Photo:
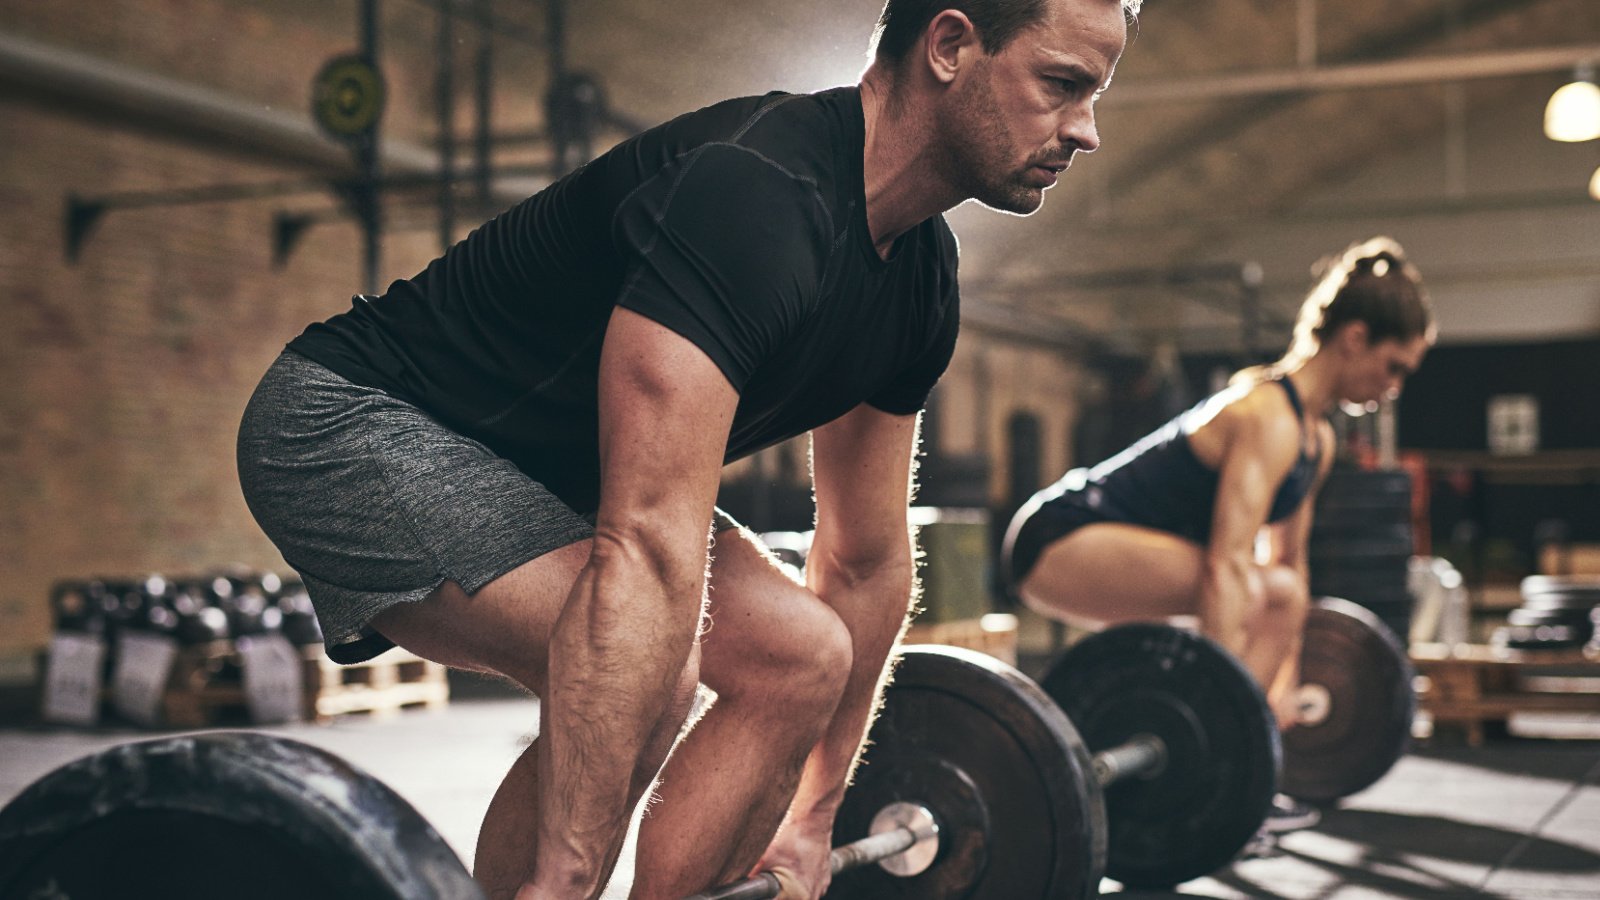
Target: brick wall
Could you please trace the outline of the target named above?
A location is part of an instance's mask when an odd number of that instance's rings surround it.
[[[285,267],[273,266],[269,225],[276,209],[333,207],[324,195],[114,211],[97,224],[75,265],[65,259],[63,204],[68,195],[275,181],[307,172],[114,123],[0,82],[0,402],[0,658],[25,655],[48,639],[48,587],[60,578],[202,570],[233,561],[282,570],[282,560],[248,515],[237,485],[233,444],[240,413],[256,380],[286,341],[311,321],[341,311],[362,284],[361,239],[356,225],[341,221],[313,228]],[[13,3],[0,4],[0,31],[221,91],[273,109],[305,110],[311,75],[324,57],[355,46],[355,4],[108,0],[95,4]],[[425,134],[431,124],[431,64],[432,17],[411,12],[412,21],[385,21],[393,133]],[[412,275],[438,250],[433,231],[418,228],[385,238],[383,279]],[[390,3],[391,17],[416,6]]]

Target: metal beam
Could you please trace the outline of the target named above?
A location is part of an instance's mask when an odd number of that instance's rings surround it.
[[[1118,107],[1165,104],[1225,98],[1379,88],[1419,84],[1441,83],[1567,71],[1586,62],[1600,61],[1600,44],[1591,44],[1410,58],[1383,62],[1296,68],[1207,76],[1188,76],[1168,81],[1118,82],[1104,96],[1101,103]]]
[[[0,32],[0,88],[11,88],[84,107],[100,118],[114,117],[133,127],[203,141],[229,150],[268,158],[274,162],[302,166],[337,178],[360,174],[348,146],[322,135],[308,115],[273,110],[268,104],[111,62],[88,54]],[[390,173],[422,174],[438,170],[438,155],[422,146],[390,139],[383,142],[382,167]]]

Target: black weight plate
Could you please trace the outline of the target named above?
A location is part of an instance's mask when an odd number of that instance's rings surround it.
[[[1527,626],[1509,625],[1495,630],[1490,643],[1508,648],[1530,650],[1554,650],[1581,647],[1593,636],[1593,628],[1567,625],[1553,625]]]
[[[1568,576],[1530,576],[1523,579],[1520,586],[1522,595],[1526,598],[1537,596],[1553,595],[1573,598],[1574,600],[1587,599],[1591,606],[1600,605],[1600,577]]]
[[[65,765],[35,782],[0,812],[0,897],[70,897],[74,900],[103,900],[133,896],[188,900],[223,896],[245,900],[365,898],[372,900],[481,900],[483,895],[455,854],[411,806],[381,783],[324,751],[290,740],[252,733],[211,733],[122,745]]]
[[[1153,777],[1128,776],[1105,788],[1105,804],[1109,830],[1107,875],[1131,887],[1168,887],[1215,871],[1232,861],[1263,822],[1275,791],[1281,756],[1278,730],[1262,693],[1248,672],[1230,655],[1202,636],[1160,625],[1138,624],[1115,627],[1080,641],[1053,664],[1042,683],[1094,751],[1103,751],[1142,734],[1154,734],[1168,746],[1165,768]]]
[[[1400,523],[1376,521],[1364,510],[1360,515],[1351,514],[1346,521],[1342,521],[1340,516],[1331,516],[1326,519],[1314,520],[1309,540],[1314,545],[1325,540],[1354,539],[1374,539],[1410,542],[1414,534],[1409,519]]]
[[[1318,507],[1344,507],[1410,506],[1411,482],[1408,472],[1343,472],[1335,470],[1329,473],[1318,495],[1316,503]]]
[[[1525,596],[1523,600],[1523,608],[1534,610],[1554,611],[1569,610],[1586,611],[1600,606],[1600,602],[1586,595],[1561,593],[1544,593]]]
[[[1308,542],[1308,555],[1313,559],[1347,560],[1360,565],[1368,560],[1379,560],[1388,561],[1398,558],[1408,560],[1414,553],[1414,542],[1411,535],[1381,534],[1356,534],[1325,538]]]
[[[1313,512],[1313,534],[1337,535],[1363,532],[1374,527],[1409,530],[1412,525],[1412,513],[1408,502],[1401,504],[1366,506],[1343,506],[1318,503]]]
[[[1524,607],[1510,610],[1507,615],[1507,623],[1514,626],[1536,627],[1546,625],[1589,626],[1591,609],[1587,608],[1576,609],[1566,608],[1545,609]]]
[[[1036,684],[1014,669],[987,655],[952,647],[906,646],[855,779],[844,796],[832,836],[836,845],[863,838],[875,813],[894,801],[918,803],[930,809],[941,826],[939,853],[930,869],[912,877],[896,877],[874,864],[838,874],[826,895],[831,900],[913,898],[920,900],[1013,900],[1037,898],[1090,898],[1097,895],[1104,859],[1104,812],[1092,779],[1090,758],[1074,728]]]
[[[1283,792],[1306,802],[1327,803],[1362,790],[1386,774],[1409,747],[1415,710],[1414,671],[1399,638],[1372,611],[1338,598],[1320,598],[1308,614],[1301,656],[1301,684],[1326,692],[1327,707],[1320,723],[1296,725],[1284,734]]]

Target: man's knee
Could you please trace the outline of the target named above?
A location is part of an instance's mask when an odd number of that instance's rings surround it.
[[[853,650],[850,632],[838,614],[809,591],[797,585],[781,605],[783,617],[770,619],[753,628],[748,646],[739,648],[741,670],[726,688],[718,687],[718,693],[724,697],[748,691],[752,696],[778,696],[785,704],[830,706],[836,703],[842,693],[853,663]]]

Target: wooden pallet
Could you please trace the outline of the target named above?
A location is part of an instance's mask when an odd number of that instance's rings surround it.
[[[365,712],[380,717],[393,715],[407,707],[441,708],[448,703],[449,691],[445,666],[418,657],[400,648],[393,649],[368,662],[349,666],[341,665],[330,660],[320,647],[310,647],[306,655],[307,718],[324,721],[336,716],[357,712]]]
[[[1010,614],[989,614],[980,618],[911,625],[904,639],[903,644],[938,644],[961,647],[987,653],[1013,666],[1017,663],[1018,618]]]
[[[1600,657],[1578,649],[1553,650],[1517,650],[1481,645],[1418,644],[1411,647],[1411,657],[1418,673],[1419,708],[1430,716],[1435,727],[1464,728],[1469,745],[1481,745],[1487,732],[1503,733],[1512,714],[1528,712],[1566,712],[1600,714]]]
[[[448,703],[449,690],[444,667],[397,648],[364,663],[342,666],[330,660],[320,646],[302,647],[303,671],[302,716],[309,721],[326,722],[337,716],[365,712],[376,717],[392,716],[407,707],[440,708]],[[162,700],[162,715],[165,725],[180,728],[197,728],[249,722],[248,704],[240,675],[238,656],[230,642],[222,641],[180,650]]]

